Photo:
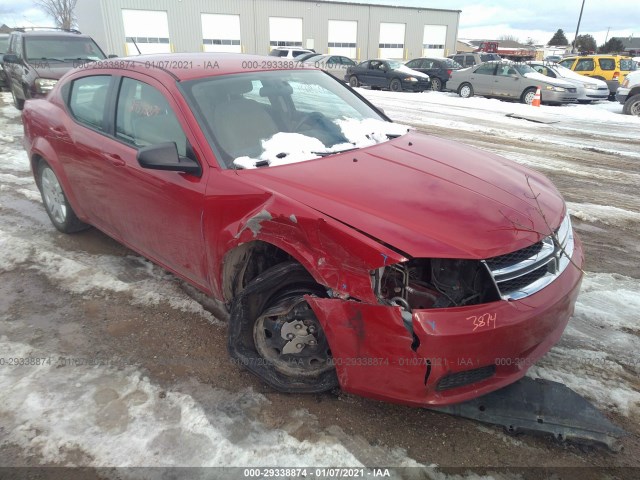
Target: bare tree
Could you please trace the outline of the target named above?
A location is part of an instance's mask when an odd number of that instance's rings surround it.
[[[498,40],[505,41],[511,41],[520,43],[519,42],[519,38],[513,35],[509,34],[504,34],[499,36]]]
[[[76,24],[76,19],[74,11],[76,6],[77,0],[35,0],[35,3],[45,12],[53,18],[57,26],[66,29],[70,29]]]

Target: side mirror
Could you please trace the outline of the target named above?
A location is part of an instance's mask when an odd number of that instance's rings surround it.
[[[186,157],[179,157],[175,142],[168,142],[140,148],[137,154],[137,160],[141,167],[149,169],[182,172],[190,174],[199,177],[203,174],[200,165],[196,161]]]
[[[14,54],[6,54],[4,55],[3,56],[3,62],[8,63],[13,63],[15,64],[20,63],[18,56]]]

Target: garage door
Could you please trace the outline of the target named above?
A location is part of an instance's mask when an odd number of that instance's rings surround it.
[[[211,14],[201,14],[203,42],[203,51],[208,52],[230,52],[241,53],[240,20],[240,15]]]
[[[328,54],[340,55],[355,59],[358,57],[357,48],[357,33],[358,21],[349,21],[329,20],[328,25]]]
[[[432,56],[441,57],[445,55],[445,49],[447,30],[447,26],[443,25],[424,25],[423,44],[423,51],[422,55],[427,57]]]
[[[381,58],[398,59],[404,59],[404,48],[405,24],[401,23],[380,23],[379,55]]]
[[[302,18],[269,17],[270,50],[276,47],[282,47],[286,46],[297,47],[302,47]]]
[[[143,10],[127,10],[123,9],[122,12],[126,41],[126,54],[133,55],[155,53],[167,53],[171,52],[171,48],[167,15],[167,11]]]

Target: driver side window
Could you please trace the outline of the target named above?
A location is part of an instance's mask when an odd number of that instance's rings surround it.
[[[122,80],[118,98],[116,118],[116,137],[125,142],[137,148],[168,142],[175,142],[179,156],[186,157],[188,148],[186,136],[175,114],[163,94],[155,88],[145,83],[126,77]]]

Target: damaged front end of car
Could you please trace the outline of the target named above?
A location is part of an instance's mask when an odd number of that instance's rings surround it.
[[[307,297],[327,337],[341,388],[346,391],[383,400],[422,406],[444,405],[466,401],[505,386],[524,376],[529,367],[558,341],[573,311],[582,275],[582,250],[579,240],[574,236],[568,215],[555,231],[534,244],[516,251],[486,259],[413,258],[370,271],[372,285],[378,304],[331,298]]]

